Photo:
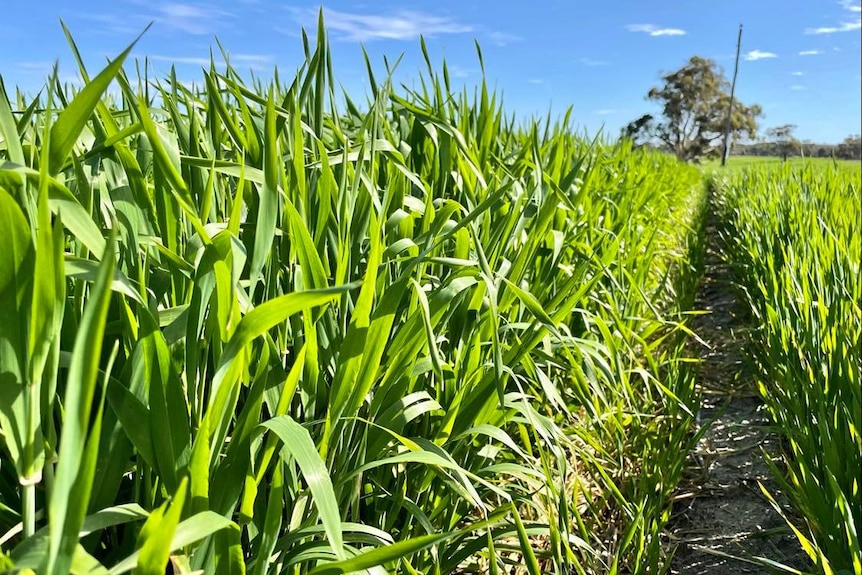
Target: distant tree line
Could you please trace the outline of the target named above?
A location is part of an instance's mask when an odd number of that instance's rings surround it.
[[[749,156],[811,157],[826,158],[833,157],[837,159],[854,160],[862,160],[862,137],[857,134],[848,137],[838,144],[821,144],[805,140],[801,141],[795,140],[790,141],[786,140],[772,139],[750,143],[735,143],[732,149],[732,155]]]

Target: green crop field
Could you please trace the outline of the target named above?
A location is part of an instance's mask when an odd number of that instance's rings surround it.
[[[315,45],[303,37],[307,60],[294,78],[247,81],[233,69],[208,68],[198,89],[168,77],[146,80],[123,71],[131,47],[96,74],[81,67],[82,87],[61,86],[55,76],[35,99],[0,85],[0,501],[0,571],[62,574],[275,573],[666,573],[674,548],[666,534],[689,455],[705,429],[694,424],[700,401],[689,320],[702,267],[708,194],[714,194],[727,249],[760,327],[752,351],[770,413],[788,439],[788,458],[773,464],[796,510],[788,519],[818,570],[859,574],[860,381],[859,173],[835,168],[767,169],[713,174],[707,187],[702,171],[664,154],[576,136],[570,117],[517,123],[483,81],[473,92],[452,90],[447,69],[429,66],[415,91],[397,88],[369,63],[370,98],[361,102],[339,92],[321,22]]]
[[[714,176],[719,215],[725,223],[724,233],[729,259],[735,264],[738,281],[758,326],[750,353],[760,379],[759,388],[773,419],[788,443],[788,459],[773,462],[772,468],[804,523],[794,532],[821,573],[859,573],[862,567],[858,534],[862,521],[862,497],[859,483],[862,464],[862,386],[859,375],[862,364],[862,280],[859,275],[862,258],[862,187],[859,170],[852,166],[823,166],[811,165],[798,169],[785,166],[751,169],[727,177]]]
[[[726,167],[733,168],[740,168],[762,166],[772,166],[778,164],[787,164],[796,167],[800,167],[811,164],[817,166],[839,165],[840,166],[860,168],[860,162],[853,160],[838,159],[815,157],[803,157],[795,156],[783,161],[781,157],[770,156],[729,156]],[[703,163],[704,168],[715,168],[720,167],[720,159],[711,159]]]

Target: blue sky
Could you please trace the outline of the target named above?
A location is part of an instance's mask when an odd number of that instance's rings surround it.
[[[532,1],[473,2],[461,0],[352,2],[329,0],[323,6],[332,47],[335,75],[354,99],[362,100],[366,79],[359,45],[364,44],[381,76],[384,54],[392,61],[403,55],[395,79],[410,86],[423,66],[417,35],[424,35],[433,59],[446,59],[454,82],[472,87],[481,77],[473,39],[482,45],[487,80],[502,92],[508,109],[522,115],[563,111],[571,104],[576,124],[591,134],[603,127],[613,137],[629,121],[655,109],[643,97],[662,75],[681,66],[694,54],[714,59],[731,74],[738,23],[745,24],[737,96],[746,104],[759,103],[765,111],[762,128],[788,123],[796,124],[798,138],[833,143],[862,130],[860,83],[860,0],[662,0]],[[0,29],[0,71],[8,87],[17,85],[31,92],[39,88],[57,58],[63,79],[74,78],[75,66],[58,21],[61,17],[70,28],[92,72],[121,50],[151,21],[155,24],[135,48],[134,57],[148,57],[157,72],[165,73],[174,62],[181,81],[199,81],[215,37],[227,48],[234,66],[267,78],[277,64],[282,75],[291,74],[302,60],[300,27],[312,28],[320,4],[261,0],[208,1],[135,0],[91,1],[34,0],[4,3]]]

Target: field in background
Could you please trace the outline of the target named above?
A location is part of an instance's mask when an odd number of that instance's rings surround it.
[[[785,162],[781,157],[759,156],[731,156],[728,160],[726,167],[735,170],[758,166],[778,166],[786,163],[787,164],[794,167],[802,167],[808,165],[820,166],[825,167],[833,164],[850,168],[854,168],[858,170],[862,169],[862,164],[858,161],[827,158],[810,158],[794,157],[788,158]],[[710,159],[701,164],[703,169],[709,172],[721,168],[721,163],[720,159]]]

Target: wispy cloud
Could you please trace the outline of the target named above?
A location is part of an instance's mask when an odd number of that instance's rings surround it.
[[[790,88],[793,91],[802,91],[807,89],[807,87],[803,85],[791,85]]]
[[[852,0],[842,0],[839,4],[845,9],[853,12],[862,13],[862,3],[856,2]]]
[[[16,63],[15,64],[15,68],[22,72],[43,75],[50,75],[53,69],[54,62],[48,61],[21,61]]]
[[[583,57],[578,61],[585,66],[592,67],[606,66],[610,64],[610,62],[603,60],[595,60],[587,57]]]
[[[823,51],[817,50],[804,50],[798,52],[798,55],[803,56],[821,55]]]
[[[767,52],[759,50],[753,50],[745,54],[744,58],[748,61],[755,61],[763,59],[777,58],[777,54],[771,52]]]
[[[324,15],[327,29],[334,34],[337,39],[349,41],[362,42],[374,40],[413,40],[422,35],[429,37],[448,34],[459,34],[473,31],[473,27],[446,16],[439,16],[417,11],[400,10],[390,13],[367,14],[345,12],[324,8]],[[301,25],[310,26],[316,21],[317,9],[288,8],[293,14],[294,20]]]
[[[460,66],[456,64],[447,64],[447,66],[450,77],[455,78],[465,78],[470,77],[472,73],[470,69]]]
[[[217,31],[222,20],[226,19],[232,13],[212,7],[211,5],[199,5],[179,3],[165,3],[154,6],[156,13],[155,18],[156,22],[166,27],[194,35],[210,34]]]
[[[266,54],[239,54],[233,55],[229,54],[228,59],[234,65],[256,69],[263,69],[273,62],[273,56]],[[172,63],[181,65],[184,64],[189,65],[210,66],[210,57],[204,57],[182,56],[158,55],[147,55],[146,57],[151,61]],[[215,59],[216,66],[222,66],[226,63],[220,57]]]
[[[51,77],[54,72],[55,62],[44,60],[28,60],[24,61],[15,62],[12,66],[17,73],[29,77],[38,77],[44,79]],[[57,79],[62,84],[81,84],[81,78],[77,72],[72,73],[64,72],[58,64],[57,69],[58,74]]]
[[[225,23],[235,16],[232,12],[205,4],[174,2],[153,3],[146,0],[129,0],[129,3],[138,8],[125,8],[126,12],[122,14],[102,13],[81,13],[81,17],[99,24],[96,30],[103,33],[120,34],[126,35],[139,33],[149,22],[153,22],[155,31],[172,32],[180,32],[192,35],[203,35],[216,33],[222,29]]]
[[[184,64],[206,66],[210,64],[210,58],[200,57],[175,56],[157,55],[148,55],[147,58],[153,61],[166,62],[180,65]]]
[[[152,18],[148,21],[143,15],[133,15],[121,16],[107,13],[99,14],[82,12],[77,15],[82,19],[96,23],[91,28],[94,33],[99,34],[109,34],[130,35],[140,33],[143,28]]]
[[[273,56],[268,54],[235,54],[228,57],[235,62],[251,63],[262,64],[271,62],[273,60]]]
[[[516,35],[503,32],[496,31],[488,34],[488,37],[492,43],[500,47],[507,46],[514,43],[521,41],[522,39],[521,37]]]
[[[857,15],[851,20],[846,20],[836,25],[805,29],[805,34],[812,35],[817,35],[832,34],[846,32],[853,32],[862,30],[862,3],[858,0],[839,0],[838,4],[848,11]]]
[[[595,111],[596,116],[597,115],[611,115],[617,113],[617,110],[613,109],[606,108],[604,109],[600,109]]]
[[[633,24],[626,26],[626,29],[631,32],[637,32],[646,33],[653,37],[664,36],[678,36],[685,35],[687,31],[676,28],[663,28],[650,24]]]
[[[526,81],[531,84],[538,85],[544,84],[544,79],[538,78],[531,78]]]
[[[862,16],[853,21],[844,22],[836,26],[831,26],[815,28],[809,28],[805,30],[805,34],[814,35],[832,34],[836,33],[857,31],[862,29]]]
[[[794,76],[802,76],[805,74],[801,71],[793,71],[792,74]]]

